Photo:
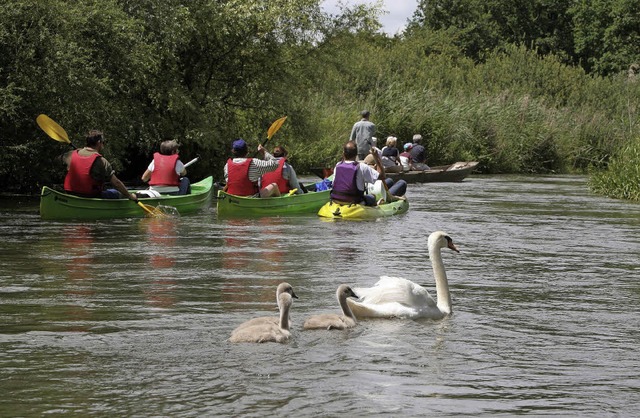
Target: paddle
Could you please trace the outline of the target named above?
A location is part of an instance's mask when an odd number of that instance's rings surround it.
[[[261,145],[264,147],[266,144],[281,127],[283,125],[287,118],[287,116],[283,116],[272,123],[268,129],[267,134],[267,138],[263,141]],[[226,184],[223,190],[227,191],[226,190]],[[219,184],[223,184],[222,180]],[[254,155],[257,155],[257,151],[256,154]]]
[[[385,173],[384,166],[381,161],[380,157],[377,150],[373,150],[374,160],[376,161],[376,165],[380,167],[381,171],[379,178],[381,181],[383,185],[386,192],[387,202],[385,203],[391,203],[394,199],[394,198],[390,192],[385,180]]]
[[[156,207],[150,205],[146,205],[138,201],[138,205],[146,212],[149,217],[162,218],[175,218],[180,216],[177,208],[171,206],[159,205]]]
[[[65,130],[53,120],[44,114],[40,114],[36,119],[36,121],[39,126],[48,136],[57,141],[70,145],[73,149],[77,149],[70,140]],[[162,211],[158,211],[154,206],[146,205],[138,201],[137,203],[148,215],[157,217],[166,216]],[[192,162],[196,162],[193,159]]]
[[[261,145],[264,147],[265,145],[271,138],[281,127],[286,120],[288,116],[285,116],[278,119],[272,123],[267,132],[267,138],[263,141]]]
[[[281,127],[287,118],[287,115],[276,120],[272,123],[268,129],[267,134],[267,138],[260,144],[264,147],[266,144],[271,138]]]
[[[155,216],[154,211],[155,208],[154,208],[151,206],[146,205],[139,201],[136,203],[150,216]]]
[[[50,118],[44,114],[40,114],[36,119],[36,121],[40,128],[49,136],[53,139],[59,142],[65,143],[69,145],[74,149],[76,149],[75,145],[70,141],[66,132],[63,128]]]
[[[184,164],[184,166],[185,168],[193,164],[198,161],[199,157],[197,157]]]

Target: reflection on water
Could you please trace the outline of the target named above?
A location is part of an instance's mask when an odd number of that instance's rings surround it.
[[[135,416],[292,416],[296,415],[405,416],[551,415],[556,416],[639,416],[640,384],[637,378],[640,317],[640,205],[589,195],[584,177],[474,176],[461,183],[411,185],[408,192],[412,209],[405,215],[373,222],[323,222],[314,217],[217,220],[215,211],[174,219],[133,219],[88,223],[41,222],[35,210],[0,209],[0,392],[0,416],[39,416],[45,414]],[[370,287],[380,275],[397,275],[424,284],[436,295],[426,247],[427,234],[437,229],[449,232],[461,252],[442,253],[451,287],[454,315],[439,321],[364,320],[348,332],[301,331],[306,316],[322,312],[339,312],[334,292],[339,283]],[[253,316],[276,315],[275,288],[282,280],[291,283],[299,297],[292,308],[293,338],[289,344],[230,344],[226,340],[234,326]]]
[[[176,303],[175,292],[177,288],[177,282],[172,269],[176,263],[175,258],[180,256],[179,251],[176,246],[178,230],[177,219],[168,217],[156,217],[152,218],[145,218],[140,223],[144,228],[147,238],[148,246],[146,250],[149,260],[148,279],[151,285],[143,290],[150,305],[157,308],[170,308]]]
[[[95,293],[91,280],[91,270],[95,261],[93,253],[94,235],[90,225],[72,225],[62,231],[62,236],[64,253],[68,256],[66,263],[67,282],[64,286],[68,300],[65,308],[66,318],[71,327],[68,331],[87,331],[86,322],[91,315],[88,308]]]
[[[275,307],[275,289],[279,283],[283,281],[281,272],[286,260],[288,245],[283,238],[286,233],[282,230],[287,221],[280,218],[267,217],[253,220],[239,219],[231,219],[222,221],[222,229],[221,233],[223,238],[222,261],[222,267],[229,273],[224,279],[223,302],[230,303],[268,304]],[[237,273],[244,271],[252,272],[247,276],[238,276]],[[260,277],[256,277],[254,272],[258,272]]]

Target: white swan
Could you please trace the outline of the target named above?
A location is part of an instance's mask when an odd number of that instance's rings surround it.
[[[347,298],[352,297],[359,298],[350,287],[342,283],[338,288],[336,292],[336,297],[342,309],[343,315],[333,314],[324,314],[314,315],[310,317],[304,322],[303,327],[305,329],[328,329],[326,330],[336,329],[340,330],[353,327],[356,325],[356,319],[351,310],[347,304]]]
[[[273,342],[282,343],[288,341],[291,335],[289,329],[289,314],[293,299],[289,293],[282,293],[279,297],[280,312],[279,325],[268,322],[259,323],[247,326],[242,326],[233,331],[229,341],[233,343],[250,342],[254,343]]]
[[[347,303],[357,318],[374,317],[430,318],[435,319],[443,318],[452,312],[450,292],[441,253],[441,248],[449,248],[454,251],[459,252],[452,240],[445,232],[438,231],[431,233],[428,239],[428,249],[436,284],[437,302],[433,299],[425,288],[409,280],[401,278],[382,276],[375,286],[370,288],[355,288],[356,293],[361,297],[357,301],[348,299]]]
[[[256,325],[263,323],[271,323],[277,326],[279,325],[280,320],[279,316],[265,316],[251,319],[241,324],[233,331],[232,335],[239,330],[244,327]],[[290,284],[286,282],[282,282],[277,286],[276,293],[276,302],[279,309],[280,309],[280,298],[279,298],[282,293],[286,293],[290,294],[294,298],[298,298]],[[291,326],[291,319],[292,318],[288,317],[289,323]]]

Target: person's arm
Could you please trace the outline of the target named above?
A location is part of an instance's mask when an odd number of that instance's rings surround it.
[[[270,160],[275,160],[275,157],[266,150],[267,149],[263,147],[262,144],[259,144],[257,149],[263,160],[269,161]]]
[[[370,152],[373,156],[375,162],[375,166],[376,170],[379,174],[378,178],[384,181],[385,177],[385,174],[384,167],[381,160],[380,156],[376,150],[372,148]]]
[[[388,199],[389,202],[395,200],[396,200],[396,198],[390,194],[387,186],[385,180],[385,175],[384,166],[383,166],[379,156],[378,153],[372,150],[372,153],[376,162],[376,169],[379,175],[378,174],[378,179],[382,181],[385,189],[387,191]]]
[[[291,165],[288,165],[289,179],[288,179],[291,189],[297,189],[296,194],[302,194],[304,193],[298,179],[297,180],[297,175],[294,169]]]
[[[183,177],[186,176],[187,172],[186,168],[183,163],[179,160],[177,160],[176,165],[176,172],[179,176]]]
[[[68,171],[70,167],[71,157],[73,151],[69,151],[60,156],[62,162],[66,167]]]
[[[154,161],[152,160],[147,169],[143,174],[141,177],[141,180],[145,182],[147,182],[149,181],[151,176],[154,169]]]
[[[138,200],[137,196],[133,193],[129,193],[129,192],[124,184],[119,180],[115,174],[112,174],[110,179],[110,183],[124,196],[133,201],[137,202]]]
[[[254,158],[251,162],[248,172],[248,176],[249,180],[254,182],[258,180],[263,175],[268,172],[275,171],[279,165],[279,161],[275,158],[267,160],[262,160]]]

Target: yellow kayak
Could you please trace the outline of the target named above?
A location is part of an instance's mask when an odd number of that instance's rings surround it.
[[[325,218],[338,219],[361,220],[368,220],[391,216],[408,212],[409,202],[405,197],[389,203],[385,203],[377,206],[367,206],[360,204],[342,204],[331,201],[322,206],[318,212],[318,216]]]

